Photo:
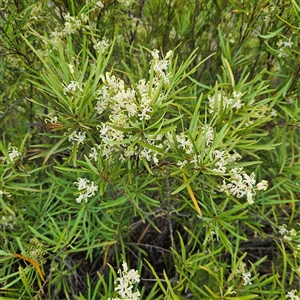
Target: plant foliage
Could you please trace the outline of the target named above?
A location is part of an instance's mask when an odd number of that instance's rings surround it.
[[[240,1],[120,0],[4,1],[0,5],[1,26],[0,121],[1,134],[0,181],[0,299],[140,299],[300,299],[300,237],[299,204],[300,164],[299,141],[300,114],[299,101],[300,90],[299,37],[300,8],[296,1]]]

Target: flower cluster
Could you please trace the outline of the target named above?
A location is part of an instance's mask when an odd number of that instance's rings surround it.
[[[237,270],[237,275],[241,275],[241,276],[243,280],[243,284],[244,286],[248,285],[252,285],[251,278],[251,274],[246,268],[246,264],[243,262],[241,262],[238,269]]]
[[[202,132],[204,136],[205,142],[205,146],[208,147],[211,145],[214,139],[214,131],[212,127],[208,125],[204,125],[202,128]]]
[[[10,159],[10,162],[9,160],[4,158],[4,159],[6,163],[10,163],[11,160],[13,162],[18,159],[22,154],[23,153],[19,152],[18,148],[14,146],[10,146],[8,151],[8,155]]]
[[[90,159],[95,160],[97,163],[98,159],[98,152],[96,148],[97,147],[99,149],[100,146],[99,145],[95,145],[96,147],[92,147],[88,155]]]
[[[17,225],[16,220],[15,212],[9,208],[8,207],[8,212],[9,210],[10,214],[9,216],[6,212],[0,219],[0,230],[4,231],[9,228],[10,229],[14,229],[15,225]],[[11,196],[13,195],[4,190],[0,190],[0,200],[1,202],[5,201],[6,205],[9,203],[9,198],[13,197]],[[5,197],[8,199],[3,199]]]
[[[241,158],[241,155],[236,152],[232,154],[225,151],[214,150],[213,153],[214,158],[218,160],[214,165],[218,168],[213,169],[215,172],[223,174],[228,174],[230,178],[223,179],[223,184],[219,188],[221,192],[225,192],[228,196],[231,195],[235,196],[239,198],[247,196],[247,200],[250,205],[254,203],[253,197],[256,190],[266,190],[268,185],[267,181],[263,180],[256,184],[255,174],[253,172],[249,175],[244,171],[242,167],[238,167],[229,169],[225,166],[234,163]]]
[[[79,144],[84,144],[84,142],[86,138],[86,132],[84,131],[80,131],[74,130],[71,134],[68,139],[73,145],[75,141],[76,142]]]
[[[55,31],[50,32],[50,37],[51,43],[55,46],[59,44],[64,37],[71,34],[76,34],[88,21],[88,15],[84,14],[81,14],[81,15],[77,17],[75,16],[71,16],[70,13],[64,13],[63,15],[65,21],[63,27],[59,26],[55,28]]]
[[[196,140],[203,140],[205,147],[204,151],[208,152],[212,143],[214,139],[214,131],[212,127],[206,124],[201,127],[201,131],[199,131],[199,136],[196,136],[192,142],[189,136],[186,132],[181,132],[173,136],[169,131],[166,135],[166,140],[164,141],[165,149],[165,154],[171,148],[178,148],[184,150],[184,158],[177,161],[177,165],[182,168],[189,163],[193,165],[194,168],[201,168],[201,155],[197,153],[199,150],[196,145]]]
[[[47,252],[45,249],[46,249],[46,245],[41,242],[35,237],[30,239],[29,256],[34,258],[39,259],[44,256]]]
[[[262,15],[263,17],[264,15],[263,21],[266,23],[271,23],[273,21],[274,13],[274,12],[276,8],[275,6],[270,4],[270,5],[267,6],[263,8]]]
[[[102,78],[104,85],[94,94],[97,101],[95,108],[100,115],[106,115],[109,121],[101,123],[98,127],[100,138],[104,141],[101,145],[102,155],[105,158],[110,158],[112,153],[117,153],[120,160],[124,160],[128,157],[135,155],[145,159],[150,162],[158,163],[158,157],[163,151],[163,144],[161,143],[162,135],[149,134],[145,131],[142,135],[133,136],[133,130],[125,130],[131,128],[143,128],[145,124],[151,120],[153,113],[153,107],[163,101],[165,97],[164,91],[160,85],[169,83],[169,74],[166,73],[169,62],[169,58],[173,52],[169,52],[164,59],[159,60],[159,51],[155,50],[151,52],[153,59],[151,63],[154,75],[149,82],[144,79],[140,79],[134,86],[126,87],[124,81],[108,73],[104,74]],[[144,145],[136,145],[136,140],[141,140]],[[95,151],[90,155],[96,157]]]
[[[77,178],[78,181],[74,183],[74,184],[78,186],[78,191],[81,191],[80,195],[76,199],[77,203],[81,203],[81,202],[83,199],[86,203],[89,197],[90,198],[95,195],[95,192],[98,191],[98,186],[95,186],[95,184],[92,180],[91,183],[88,179],[82,178]]]
[[[291,241],[293,236],[294,237],[298,235],[297,234],[296,230],[292,228],[293,229],[289,230],[288,231],[287,226],[288,225],[284,224],[280,226],[279,227],[279,232],[283,237],[284,240]]]
[[[235,196],[239,198],[247,196],[247,200],[250,205],[254,203],[253,197],[256,190],[266,190],[268,185],[267,181],[263,180],[256,185],[255,175],[253,172],[249,175],[244,171],[242,167],[240,168],[235,168],[231,169],[229,175],[231,176],[226,180],[230,181],[227,184],[225,179],[223,179],[223,184],[219,187],[221,192],[225,192],[228,196],[231,195]]]
[[[209,151],[215,136],[214,130],[209,124],[203,124],[196,137],[192,137],[185,132],[176,133],[176,128],[173,132],[167,132],[163,134],[153,135],[149,135],[145,130],[142,135],[133,136],[130,128],[135,127],[138,123],[151,120],[153,108],[152,107],[153,101],[151,96],[155,93],[161,78],[164,82],[168,82],[168,75],[165,73],[167,64],[166,59],[170,55],[168,54],[164,60],[159,61],[158,50],[152,51],[153,59],[151,64],[156,75],[153,79],[151,84],[144,79],[141,79],[134,88],[125,88],[125,83],[113,75],[106,74],[103,79],[104,84],[100,91],[95,95],[98,101],[95,109],[103,116],[109,111],[108,117],[111,122],[103,122],[98,128],[103,143],[99,146],[92,148],[89,157],[96,161],[98,157],[97,147],[101,149],[102,158],[112,158],[112,154],[117,152],[120,160],[124,160],[128,157],[137,156],[151,162],[158,164],[159,160],[159,156],[166,154],[172,149],[180,149],[183,154],[181,158],[177,159],[177,164],[180,168],[184,168],[187,164],[191,164],[195,168],[202,168],[203,164],[203,154],[211,155],[210,159],[214,166],[213,171],[223,177],[223,184],[219,187],[219,191],[224,192],[228,195],[232,195],[240,198],[246,196],[249,204],[254,204],[253,200],[256,190],[266,190],[268,182],[264,180],[256,184],[255,173],[249,175],[241,168],[234,168],[234,164],[243,157],[234,150],[232,154],[224,150],[219,150]],[[242,92],[233,92],[233,97],[229,99],[223,92],[219,92],[217,102],[213,103],[216,99],[210,98],[210,107],[215,109],[215,103],[218,111],[222,102],[223,110],[229,106],[239,109],[242,105],[241,100]],[[156,97],[158,102],[163,100],[163,96]],[[136,142],[137,138],[142,141],[142,145]],[[203,153],[199,154],[202,150],[202,146],[198,145],[204,145]],[[147,148],[143,145],[149,144]]]
[[[84,91],[83,90],[82,86],[84,85],[82,84],[81,84],[76,81],[71,81],[70,84],[66,85],[64,88],[64,93],[65,95],[69,93],[74,94],[80,92]]]
[[[212,113],[217,113],[226,109],[230,107],[232,108],[239,109],[244,105],[241,101],[242,94],[241,92],[233,91],[231,99],[226,95],[224,91],[218,91],[217,95],[208,96],[209,106],[209,112]]]
[[[99,53],[101,53],[107,48],[109,44],[109,40],[105,38],[103,38],[103,39],[99,41],[95,44],[94,44],[93,48]]]
[[[277,115],[277,110],[273,109],[272,109],[270,114],[272,117],[276,117]]]
[[[14,227],[17,223],[15,222],[15,218],[13,216],[9,215],[10,216],[3,215],[0,220],[0,229],[4,231],[4,230],[8,228],[13,229]]]
[[[64,27],[63,31],[65,35],[77,33],[76,32],[81,29],[82,25],[83,22],[86,21],[86,16],[82,15],[80,20],[78,17],[76,17],[70,16],[70,13],[65,14],[65,12],[63,15],[65,20]]]
[[[187,154],[191,154],[193,151],[193,145],[191,141],[189,140],[188,136],[186,136],[184,132],[182,132],[178,135],[176,135],[176,140],[180,148],[182,148],[185,152]]]
[[[297,290],[292,290],[286,294],[286,299],[296,300],[300,300],[300,297],[295,294],[297,294]]]
[[[58,124],[58,116],[53,116],[49,114],[45,119],[45,123],[52,124]]]
[[[159,55],[159,51],[155,49],[151,52],[153,59],[153,69],[155,72],[157,76],[157,78],[163,78],[165,84],[169,84],[169,78],[170,74],[166,74],[167,69],[169,62],[169,60],[168,60],[171,56],[173,52],[171,51],[169,51],[166,55],[164,59],[160,60]],[[151,72],[151,71],[152,70],[148,71]]]
[[[226,151],[224,151],[214,150],[212,153],[214,161],[215,160],[217,160],[215,164],[215,168],[212,170],[218,173],[224,174],[227,172],[226,165],[234,163],[238,160],[239,160],[243,157],[240,154],[235,151],[233,152],[235,153],[231,154]]]
[[[136,292],[131,291],[133,290],[133,286],[134,284],[139,282],[140,280],[140,276],[136,270],[132,269],[131,268],[128,272],[128,267],[126,262],[123,262],[122,267],[123,267],[123,271],[119,270],[118,273],[121,275],[115,281],[116,286],[114,290],[118,293],[121,298],[110,298],[107,300],[118,300],[125,299],[138,300],[140,296],[140,293],[138,289]]]
[[[246,196],[249,204],[254,204],[253,197],[255,194],[256,190],[266,190],[268,185],[267,181],[263,180],[256,184],[255,175],[254,173],[248,174],[244,171],[242,167],[234,167],[235,163],[243,157],[235,151],[230,154],[227,150],[212,150],[210,159],[214,166],[213,171],[223,177],[223,184],[218,187],[220,192],[224,192],[228,195],[232,195],[240,198]],[[183,132],[176,135],[175,139],[171,133],[167,133],[167,143],[168,147],[164,148],[166,153],[170,147],[184,150],[185,156],[177,161],[180,170],[188,164],[192,164],[194,168],[201,168],[203,163],[203,155],[197,154],[198,148],[197,150],[196,142],[192,142],[187,134]],[[214,139],[214,129],[208,125],[202,126],[202,139],[205,146],[204,151],[204,155],[210,153],[209,149]],[[198,140],[197,136],[194,141]]]
[[[287,41],[283,41],[282,39],[279,40],[276,45],[277,45],[279,52],[278,57],[286,57],[288,56],[287,49],[287,48],[291,48],[293,46],[293,42],[291,42],[291,38],[290,37]]]

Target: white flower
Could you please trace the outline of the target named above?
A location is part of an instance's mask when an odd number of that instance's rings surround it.
[[[82,87],[83,83],[81,86],[77,81],[71,81],[70,84],[67,85],[64,89],[64,94],[71,93],[75,93],[77,91],[81,92],[83,91]]]
[[[98,53],[101,53],[102,52],[107,48],[109,44],[109,40],[104,37],[102,40],[97,42],[93,47]]]
[[[72,74],[74,74],[74,65],[72,64],[67,64],[70,72]]]
[[[245,272],[245,270],[242,274],[243,280],[243,284],[244,286],[249,285],[251,285],[252,284],[251,279],[251,273],[249,272]]]
[[[108,104],[106,100],[105,102],[105,99],[101,99],[100,101],[97,101],[95,108],[97,110],[98,114],[102,114],[105,110],[106,109]]]
[[[144,120],[143,119],[147,120],[151,119],[151,117],[150,113],[152,112],[152,108],[150,107],[144,107],[141,112],[142,113],[138,114],[140,120]]]
[[[232,95],[234,97],[232,98],[228,98],[224,91],[218,91],[217,95],[208,96],[209,106],[210,107],[209,112],[211,113],[215,112],[219,112],[220,110],[224,110],[229,107],[240,109],[243,105],[240,98],[241,98],[242,94],[243,93],[234,91]]]
[[[109,126],[105,125],[105,123],[102,123],[100,127],[99,125],[100,131],[100,138],[109,138],[109,134],[111,129]]]
[[[128,146],[127,146],[124,151],[124,156],[126,157],[130,157],[134,155],[135,153],[135,151]]]
[[[281,235],[285,235],[288,231],[287,229],[287,225],[286,224],[282,224],[284,225],[279,226],[279,232]]]
[[[176,31],[174,27],[173,27],[169,33],[169,39],[171,40],[175,38],[176,36]]]
[[[95,160],[97,163],[98,159],[98,153],[96,149],[97,148],[92,147],[94,148],[91,148],[89,155],[89,158]]]
[[[141,157],[145,157],[147,161],[151,161],[151,150],[149,149],[144,148],[141,152],[140,155],[141,153]]]
[[[300,298],[296,295],[297,291],[297,290],[291,290],[291,291],[287,293],[286,298],[286,299],[299,300],[300,300]]]
[[[233,91],[233,96],[236,100],[237,99],[241,98],[242,94],[239,90],[239,92]]]
[[[289,41],[287,41],[283,42],[284,46],[285,47],[289,47],[290,49],[293,45],[293,42],[290,41],[290,38]]]
[[[214,132],[213,128],[208,125],[206,125],[202,127],[202,133],[204,134],[206,142],[206,146],[208,146],[212,144],[214,137]]]
[[[247,195],[247,200],[250,205],[254,203],[253,196],[253,195],[250,190],[249,192],[248,190]]]
[[[283,41],[282,39],[278,41],[276,45],[277,45],[279,49],[278,50],[279,52],[278,57],[287,57],[288,55],[287,51],[286,53],[286,48],[291,48],[293,46],[293,42],[291,42],[291,38],[290,37],[288,41]]]
[[[78,182],[73,183],[78,186],[78,190],[82,190],[86,188],[87,184],[89,181],[87,179],[83,178],[77,178]]]
[[[4,214],[0,220],[0,230],[2,230],[6,227],[10,227],[8,228],[13,229],[16,224],[15,219],[14,217],[10,215],[11,216],[5,216]]]
[[[86,200],[87,203],[87,199],[84,193],[83,193],[79,195],[80,196],[76,198],[76,202],[79,203],[81,203],[82,200]]]
[[[287,53],[285,53],[283,49],[279,49],[279,53],[278,56],[279,58],[283,58],[288,56]]]
[[[119,284],[115,287],[115,291],[124,299],[138,300],[140,296],[140,293],[138,289],[136,292],[132,292],[133,286],[134,284],[139,282],[140,280],[140,276],[136,270],[132,269],[131,268],[128,272],[128,267],[126,262],[123,262],[122,266],[123,268],[123,272],[120,270],[117,272],[121,275],[115,280],[114,284]],[[117,300],[120,298],[108,298],[108,300]]]
[[[45,123],[56,124],[58,124],[58,117],[56,116],[47,115],[49,116],[46,118],[45,119]]]
[[[272,117],[276,117],[277,115],[277,111],[274,109],[272,109],[271,114]]]
[[[249,285],[253,284],[251,282],[251,274],[246,268],[246,264],[243,262],[242,261],[236,270],[236,272],[237,274],[242,276],[243,280],[243,285]]]
[[[223,158],[225,155],[225,151],[214,150],[213,153],[214,157],[217,159],[223,159]]]
[[[283,46],[283,41],[281,38],[276,44],[278,47],[279,48]]]
[[[86,203],[88,199],[89,198],[95,195],[95,192],[98,191],[98,186],[95,186],[95,183],[92,181],[91,183],[88,179],[84,178],[77,178],[77,182],[73,183],[78,186],[78,191],[82,191],[76,199],[76,202],[80,204],[83,199]]]
[[[233,103],[232,107],[238,109],[240,109],[243,105],[240,98],[242,97],[242,93],[240,91],[238,92],[234,91],[233,94]]]
[[[268,181],[264,180],[263,180],[256,185],[257,190],[266,190],[268,186]]]
[[[187,160],[183,160],[185,161],[178,161],[177,164],[181,170],[187,163]]]
[[[96,6],[100,8],[104,8],[104,4],[100,1],[98,1],[95,3],[95,7]]]
[[[136,87],[137,85],[137,89],[139,93],[143,96],[147,96],[148,92],[149,86],[145,79],[143,78],[144,79],[140,79],[137,84]]]
[[[154,49],[151,53],[152,57],[156,60],[160,59],[159,58],[159,51],[156,49]]]
[[[67,34],[71,34],[75,33],[80,29],[82,24],[81,25],[81,20],[76,17],[74,17],[70,16],[70,13],[65,14],[65,13],[63,14],[65,21],[64,26],[63,33],[67,35]]]
[[[128,112],[128,115],[131,117],[136,115],[137,113],[137,107],[135,103],[128,103],[127,105],[126,103],[126,108]]]
[[[244,183],[250,188],[248,189],[252,189],[256,182],[255,178],[255,174],[253,173],[250,174],[250,176],[248,175],[244,172],[243,171],[243,176],[244,178],[243,183]]]
[[[85,131],[78,131],[76,130],[70,135],[68,140],[73,143],[76,142],[79,144],[84,144],[85,138],[86,140],[86,135]]]
[[[183,132],[181,133],[179,134],[181,135],[176,135],[176,139],[179,145],[182,149],[186,151],[187,155],[188,154],[192,153],[193,149],[193,145],[190,140],[189,141],[188,136],[187,138]]]
[[[293,228],[290,230],[287,229],[287,225],[285,224],[282,225],[277,228],[279,228],[279,232],[282,236],[283,234],[283,239],[287,241],[291,241],[293,239],[290,237],[294,237],[297,236],[297,231],[294,229]],[[299,248],[298,246],[297,249]]]
[[[169,84],[169,78],[170,74],[166,74],[165,72],[167,69],[169,62],[168,57],[169,59],[173,52],[171,51],[169,51],[166,55],[165,59],[159,60],[159,51],[155,49],[151,52],[152,57],[153,55],[153,60],[150,62],[153,63],[153,70],[155,71],[156,75],[153,79],[153,82],[155,86],[158,86],[159,83],[161,78],[163,78],[165,84]],[[151,71],[152,70],[149,70],[149,74]]]
[[[18,148],[13,146],[14,147],[10,147],[8,153],[8,155],[11,161],[13,162],[21,156],[22,154],[23,153],[19,152]],[[5,159],[6,162],[9,163],[9,161]]]
[[[217,169],[215,168],[212,170],[218,173],[225,174],[226,172],[226,166],[225,168],[226,163],[222,158],[220,161],[216,162],[215,166],[218,167]]]
[[[242,157],[238,152],[234,151],[234,153],[229,155],[231,156],[228,158],[228,163],[236,162],[236,161],[241,159]]]
[[[94,196],[96,191],[98,191],[98,186],[95,186],[94,182],[90,182],[92,183],[89,185],[87,185],[86,190],[86,195],[88,198]]]
[[[234,163],[242,157],[236,152],[233,154],[224,151],[214,150],[212,154],[214,159],[218,160],[215,164],[216,168],[212,170],[218,173],[225,174],[229,172],[230,177],[225,180],[223,178],[223,184],[219,188],[220,192],[225,192],[228,196],[231,195],[235,196],[239,198],[247,196],[247,200],[250,204],[254,203],[253,195],[254,196],[256,190],[265,190],[267,187],[267,181],[264,180],[256,185],[255,175],[253,172],[249,175],[244,171],[242,167],[238,168],[234,168],[227,170],[226,166],[230,163]],[[230,183],[226,183],[227,180]]]
[[[219,187],[220,192],[225,192],[229,197],[230,193],[228,190],[231,186],[231,184],[226,184],[226,182],[227,181],[223,180],[223,184],[220,186]]]

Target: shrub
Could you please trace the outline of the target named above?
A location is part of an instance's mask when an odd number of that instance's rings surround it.
[[[152,1],[69,1],[38,1],[25,5],[22,1],[3,2],[1,11],[2,75],[0,116],[3,139],[0,143],[1,159],[0,201],[1,205],[1,294],[4,299],[125,299],[276,299],[283,298],[298,299],[300,269],[299,262],[299,88],[298,75],[299,6],[293,0],[288,3],[261,1],[257,3],[247,2],[242,5],[232,1]]]

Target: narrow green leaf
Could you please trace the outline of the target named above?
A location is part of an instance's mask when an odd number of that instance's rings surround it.
[[[36,236],[47,243],[51,245],[56,246],[57,242],[57,241],[51,239],[38,232],[37,230],[32,227],[33,226],[28,225],[29,230]]]
[[[273,38],[281,32],[285,27],[286,26],[283,26],[278,29],[266,35],[260,35],[258,36],[264,39],[269,39]]]

